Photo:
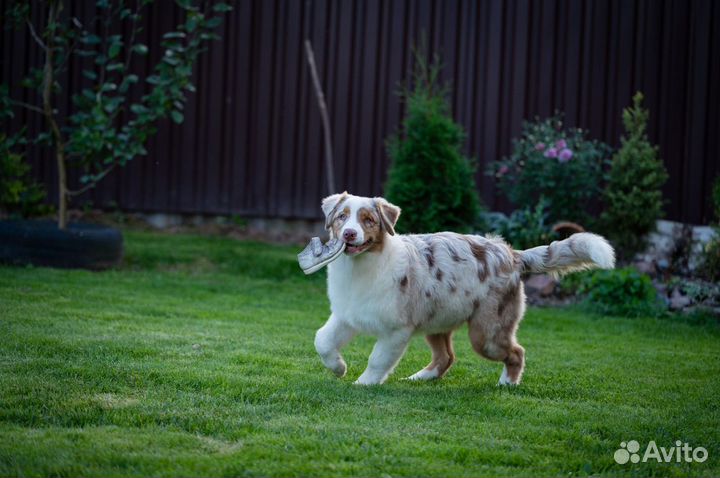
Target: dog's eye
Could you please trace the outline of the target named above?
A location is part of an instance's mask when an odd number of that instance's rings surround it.
[[[337,219],[341,220],[345,220],[347,217],[348,216],[344,213],[342,213],[337,216]]]
[[[368,226],[372,226],[376,223],[375,222],[373,219],[369,218],[365,220],[365,224]]]

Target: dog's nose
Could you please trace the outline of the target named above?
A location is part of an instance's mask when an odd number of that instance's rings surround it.
[[[355,240],[357,236],[357,232],[353,229],[347,229],[343,231],[343,238],[345,242],[350,242]]]

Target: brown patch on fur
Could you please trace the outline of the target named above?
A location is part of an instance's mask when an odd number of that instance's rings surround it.
[[[340,238],[340,233],[343,226],[347,220],[350,214],[350,208],[346,206],[346,207],[340,210],[336,207],[331,214],[334,214],[331,217],[331,225],[333,232],[334,237]],[[340,219],[339,216],[344,213],[346,215],[346,219]]]
[[[402,291],[405,292],[405,290],[408,284],[408,277],[404,275],[400,281],[400,286]]]
[[[432,294],[431,295],[431,291],[427,290],[425,292],[425,296],[428,298],[430,298]]]
[[[469,245],[471,252],[477,261],[478,263],[478,278],[480,282],[484,282],[487,278],[489,274],[487,260],[487,251],[485,247],[477,243],[471,239],[467,237],[463,237]]]
[[[449,332],[444,334],[438,334],[426,335],[426,341],[430,347],[432,352],[432,361],[423,369],[427,371],[437,370],[438,374],[437,378],[442,377],[451,367],[455,360],[455,356],[452,343],[452,336],[453,332]]]
[[[464,294],[466,297],[470,296],[471,292],[468,290],[466,290],[465,289]]]
[[[452,245],[448,243],[446,246],[448,250],[449,254],[451,258],[454,262],[459,262],[464,261],[464,259],[460,257],[460,256],[457,251]]]
[[[435,256],[433,252],[433,248],[431,244],[424,252],[425,256],[426,261],[427,259],[428,265],[428,269],[432,269],[435,264]]]
[[[480,303],[480,301],[477,297],[476,299],[474,299],[472,303],[473,307],[473,315],[479,309]]]
[[[378,212],[376,210],[369,208],[360,208],[357,213],[357,220],[363,230],[364,236],[366,241],[371,240],[371,244],[367,251],[368,252],[382,252],[385,233],[381,224],[381,219]]]
[[[450,293],[455,293],[457,291],[457,287],[456,287],[455,283],[451,282],[449,285],[449,289]]]
[[[337,213],[341,206],[347,198],[348,194],[346,191],[340,194],[338,199],[335,205],[331,211],[327,214],[326,219],[325,225],[326,229],[330,229],[332,227],[332,223],[335,221]],[[329,200],[334,196],[331,196],[325,199]],[[325,200],[322,202],[325,203]]]
[[[435,276],[438,281],[442,281],[443,275],[443,271],[439,269],[438,269]]]
[[[523,284],[518,280],[501,289],[491,289],[488,295],[488,300],[498,304],[498,308],[492,307],[481,308],[474,310],[468,323],[469,327],[469,337],[474,351],[489,360],[505,362],[508,377],[512,383],[518,383],[522,374],[524,366],[524,350],[517,342],[515,334],[519,323],[522,318],[524,296],[523,291]]]
[[[504,312],[508,305],[512,304],[518,300],[519,290],[519,285],[515,282],[505,293],[501,299],[498,306],[498,315],[502,316]]]

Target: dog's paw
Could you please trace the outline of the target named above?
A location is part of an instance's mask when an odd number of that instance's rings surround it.
[[[437,368],[429,369],[423,369],[410,376],[405,379],[407,380],[415,381],[426,380],[431,380],[439,378],[439,374]]]
[[[347,367],[346,363],[342,360],[340,360],[335,366],[330,368],[331,371],[339,378],[341,378],[345,376],[347,371]]]
[[[374,385],[378,385],[382,383],[382,380],[379,380],[373,377],[370,377],[363,374],[352,384],[356,385],[369,386]]]
[[[498,382],[497,386],[517,386],[519,382],[513,382],[509,377],[507,373],[507,369],[504,367],[501,375]]]

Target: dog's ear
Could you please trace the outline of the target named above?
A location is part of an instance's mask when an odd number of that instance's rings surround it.
[[[321,206],[323,212],[326,218],[325,225],[325,229],[329,229],[332,223],[332,219],[337,211],[339,207],[347,197],[348,195],[347,191],[339,194],[334,194],[323,199]]]
[[[395,235],[394,227],[402,210],[397,206],[393,205],[383,198],[374,198],[375,204],[380,217],[381,222],[386,231],[391,235]]]

